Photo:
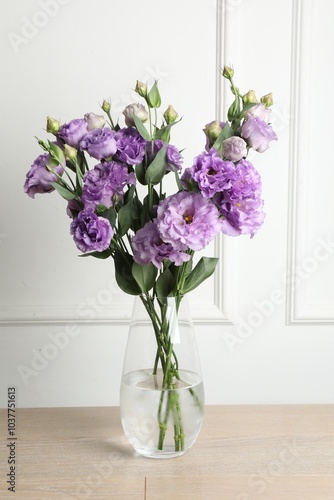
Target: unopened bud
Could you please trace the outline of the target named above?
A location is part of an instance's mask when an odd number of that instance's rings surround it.
[[[214,143],[219,136],[222,131],[225,124],[224,123],[217,120],[211,122],[205,126],[204,131],[211,143]]]
[[[106,122],[105,118],[101,115],[97,115],[94,113],[88,113],[84,115],[84,118],[87,124],[87,130],[90,131],[100,128],[103,128]]]
[[[61,124],[58,120],[51,118],[53,117],[48,116],[47,119],[47,127],[46,129],[48,133],[51,133],[56,136],[60,128]]]
[[[264,104],[266,108],[270,107],[273,103],[273,98],[272,93],[269,93],[261,97],[260,101]]]
[[[222,72],[222,75],[226,78],[230,80],[234,75],[234,70],[231,68],[225,65]]]
[[[111,103],[105,100],[103,100],[103,102],[101,106],[102,110],[107,113],[109,113],[111,109]]]
[[[141,122],[143,122],[147,121],[148,117],[148,113],[146,109],[143,105],[138,103],[138,104],[134,103],[129,105],[124,109],[123,113],[125,117],[125,122],[128,127],[130,127],[134,125],[134,121],[133,116],[135,115],[139,118]]]
[[[178,113],[175,110],[172,105],[169,105],[163,115],[165,119],[167,124],[171,124],[171,123],[175,122],[178,117]]]
[[[258,103],[258,101],[256,97],[255,92],[254,90],[249,90],[247,93],[242,96],[242,100],[244,105],[251,103]]]
[[[77,150],[73,147],[70,146],[66,144],[64,144],[64,156],[66,160],[75,161],[77,157]]]
[[[146,84],[141,82],[138,80],[137,80],[135,89],[136,90],[134,91],[142,97],[146,98],[147,94],[147,86]]]

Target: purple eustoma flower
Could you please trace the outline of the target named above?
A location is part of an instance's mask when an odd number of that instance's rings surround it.
[[[182,251],[175,249],[172,244],[164,242],[161,238],[157,225],[155,221],[149,221],[140,229],[135,234],[132,239],[132,246],[134,254],[134,260],[139,264],[146,265],[153,263],[159,270],[161,267],[161,263],[167,259],[179,266],[190,259],[190,255]]]
[[[47,153],[41,155],[36,158],[26,176],[24,187],[24,191],[29,197],[34,198],[36,193],[46,193],[54,191],[54,189],[50,183],[56,181],[57,179],[56,175],[49,170],[48,166],[50,163],[50,155]],[[60,165],[52,166],[52,168],[58,175],[62,175],[63,171],[63,167]]]
[[[90,209],[86,210],[82,210],[72,222],[70,226],[70,232],[78,249],[82,251],[83,253],[95,251],[100,252],[107,249],[113,236],[114,231],[107,219],[96,215],[93,210]]]
[[[138,164],[142,162],[145,152],[145,148],[146,142],[135,128],[123,128],[116,133],[115,138],[117,147],[117,151],[114,158],[122,162],[132,165]]]
[[[269,148],[269,143],[273,140],[277,140],[277,136],[275,132],[272,127],[259,117],[248,114],[247,119],[243,124],[241,128],[241,136],[247,141],[248,145],[258,152],[261,153],[265,151]]]
[[[223,161],[216,149],[212,149],[208,152],[204,152],[195,158],[193,166],[190,168],[190,172],[185,173],[183,179],[185,180],[189,180],[189,176],[195,180],[204,197],[211,198],[218,192],[228,189],[235,174],[235,165],[230,161]]]
[[[224,201],[222,205],[225,218],[223,222],[222,232],[229,236],[249,235],[253,237],[262,225],[266,214],[263,211],[263,200],[259,199],[255,200],[250,199],[246,199],[238,203],[229,202],[227,197]]]
[[[231,236],[235,236],[243,234],[249,234],[253,236],[261,226],[265,217],[263,210],[263,201],[261,198],[261,179],[259,174],[250,162],[246,160],[241,160],[236,166],[236,175],[231,186],[227,191],[217,194],[214,200],[220,208],[222,214],[224,218],[222,230],[223,233]]]
[[[80,149],[87,152],[90,156],[94,158],[99,160],[103,159],[108,158],[114,155],[117,149],[115,137],[115,132],[108,128],[99,128],[93,130],[86,134],[84,138],[80,142]]]
[[[88,132],[87,127],[87,123],[85,119],[74,119],[67,123],[63,124],[60,128],[58,132],[57,137],[63,140],[67,144],[72,147],[78,149],[80,142],[83,138]]]
[[[136,180],[133,172],[128,173],[128,167],[123,163],[112,161],[98,164],[94,168],[85,174],[83,180],[84,182],[83,187],[82,200],[86,208],[93,208],[97,205],[102,205],[109,207],[113,205],[123,197],[123,190],[128,185],[135,184]]]
[[[185,250],[189,248],[196,251],[201,250],[222,230],[222,221],[217,207],[212,203],[210,199],[205,198],[199,193],[181,191],[168,197],[158,205],[157,212],[157,225],[163,241],[170,244],[175,248],[179,250]]]

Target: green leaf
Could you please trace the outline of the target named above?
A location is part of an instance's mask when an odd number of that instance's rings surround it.
[[[116,250],[114,254],[115,275],[116,281],[121,290],[128,294],[133,295],[138,295],[141,293],[141,289],[134,278],[132,274],[133,257],[129,254]]]
[[[121,237],[125,235],[129,228],[132,226],[134,210],[133,203],[131,202],[121,207],[118,213],[118,220],[119,234]]]
[[[59,146],[49,141],[49,150],[50,154],[58,163],[59,164],[63,164],[64,160],[64,156],[63,152]]]
[[[110,223],[113,228],[115,227],[116,221],[116,217],[117,217],[115,209],[112,205],[111,207],[107,208],[106,208],[99,213],[98,214],[99,216],[107,219]]]
[[[170,133],[171,127],[172,127],[181,121],[182,118],[180,118],[180,119],[163,127],[162,127],[159,129],[157,128],[154,134],[154,139],[158,139],[162,140],[166,142],[169,142],[170,137]]]
[[[143,164],[142,163],[135,165],[135,171],[136,177],[139,183],[143,185],[147,185],[147,182],[145,176],[145,168]]]
[[[137,114],[133,114],[133,120],[137,129],[139,133],[142,137],[144,139],[147,141],[150,141],[151,139],[150,135],[141,120],[135,115]]]
[[[239,118],[240,122],[241,121],[251,108],[258,104],[259,103],[247,103],[243,108],[240,113],[238,118]]]
[[[229,108],[227,113],[228,119],[230,122],[234,121],[236,117],[240,114],[240,99],[238,95],[236,95],[235,99]]]
[[[187,293],[193,290],[214,273],[218,259],[216,258],[202,257],[186,279],[184,286],[181,293]]]
[[[126,204],[130,202],[132,202],[136,189],[136,185],[134,184],[135,185],[131,185],[127,192],[124,195],[124,204]]]
[[[148,167],[146,171],[145,178],[148,184],[156,185],[161,181],[165,174],[166,170],[166,144],[165,143],[161,149],[158,152],[153,160]]]
[[[156,80],[151,89],[147,95],[146,101],[147,101],[148,106],[152,108],[159,108],[161,104],[161,97],[158,88],[157,82]]]
[[[82,175],[84,175],[85,171],[88,170],[88,166],[87,165],[85,156],[83,151],[78,150],[77,152],[76,165],[76,169],[79,168]]]
[[[169,142],[170,138],[170,129],[172,124],[168,125],[159,129],[156,129],[154,136],[154,139],[157,140],[157,139],[162,140],[166,142]]]
[[[165,297],[168,297],[173,291],[175,287],[175,280],[173,275],[170,269],[166,268],[163,272],[158,278],[156,284],[156,290],[157,296],[161,299]]]
[[[75,198],[76,198],[76,193],[74,193],[65,187],[61,185],[56,182],[50,182],[51,186],[66,200],[71,200]]]
[[[80,194],[82,193],[82,189],[83,181],[82,183],[83,175],[80,169],[78,168],[79,169],[75,169],[76,179],[76,189],[79,195]]]
[[[108,249],[100,252],[92,252],[78,255],[80,256],[78,257],[87,257],[91,256],[100,259],[106,259],[110,257],[111,255],[111,251],[112,250]]]
[[[134,262],[132,266],[132,274],[142,291],[144,293],[148,292],[154,285],[158,270],[155,265],[151,263],[147,265],[141,265],[135,262]]]
[[[214,148],[218,150],[220,149],[222,144],[224,140],[232,136],[233,136],[233,131],[229,124],[227,123],[225,123],[225,125],[222,130],[218,137],[212,146]]]

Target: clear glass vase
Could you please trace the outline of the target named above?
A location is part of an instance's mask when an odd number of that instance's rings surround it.
[[[160,298],[147,296],[135,297],[124,360],[120,394],[120,407],[122,424],[126,437],[136,451],[142,455],[154,458],[171,458],[184,454],[195,442],[201,429],[204,413],[204,391],[199,358],[193,326],[186,296],[181,300],[177,297]]]

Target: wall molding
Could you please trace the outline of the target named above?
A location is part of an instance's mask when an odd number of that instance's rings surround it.
[[[118,302],[115,307],[109,306],[104,308],[100,311],[95,311],[94,319],[86,319],[78,315],[77,311],[79,304],[58,305],[54,304],[41,305],[37,304],[29,305],[0,306],[0,325],[19,324],[46,324],[73,323],[77,324],[92,323],[104,323],[119,324],[128,323],[130,319],[133,299],[129,296],[129,300],[125,299]],[[202,300],[200,289],[198,295],[194,298],[193,317],[195,324],[233,324],[227,312],[231,306],[232,297],[231,290],[232,282],[230,270],[227,266],[226,261],[230,264],[233,257],[229,251],[229,246],[221,235],[214,241],[213,252],[214,256],[219,258],[215,274],[210,281],[213,288],[213,301],[209,303]],[[216,0],[216,37],[215,42],[216,46],[215,97],[215,114],[217,118],[221,117],[223,97],[226,91],[220,69],[226,59],[226,28],[227,22],[226,17],[226,0]],[[230,293],[225,293],[228,287]]]
[[[291,73],[290,141],[289,164],[288,226],[287,235],[287,261],[286,276],[288,277],[286,287],[286,325],[298,324],[313,325],[334,324],[334,304],[326,304],[316,303],[308,297],[309,281],[298,278],[298,271],[311,255],[305,257],[303,252],[307,241],[310,241],[310,229],[307,218],[308,195],[311,191],[310,172],[305,151],[311,142],[310,125],[313,119],[309,110],[309,104],[312,100],[312,79],[317,77],[317,70],[311,67],[312,61],[311,56],[316,45],[314,33],[315,27],[315,20],[312,14],[315,4],[314,0],[293,0],[292,30]],[[314,249],[319,242],[319,236],[314,236]]]

